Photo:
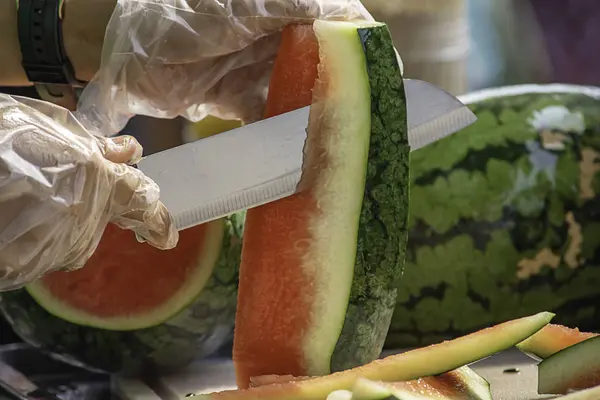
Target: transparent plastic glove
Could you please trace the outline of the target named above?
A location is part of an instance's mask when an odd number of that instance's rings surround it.
[[[78,107],[78,119],[97,134],[107,135],[121,130],[132,115],[141,114],[164,118],[182,116],[196,122],[209,114],[228,119],[239,118],[249,123],[261,118],[272,65],[279,43],[281,28],[292,23],[309,23],[315,19],[373,20],[359,0],[119,0],[107,28],[100,70],[83,92]]]
[[[94,137],[80,125],[69,111],[58,106],[37,100],[0,94],[0,290],[14,289],[28,283],[50,271],[58,269],[74,269],[82,267],[94,251],[108,222],[130,229],[157,248],[166,249],[174,247],[178,240],[178,235],[168,211],[159,200],[159,187],[136,169],[125,164],[139,161],[142,151],[140,144],[130,136],[111,139]]]

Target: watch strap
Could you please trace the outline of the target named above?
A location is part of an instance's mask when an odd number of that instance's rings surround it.
[[[22,58],[22,65],[30,82],[35,84],[39,94],[43,99],[57,103],[70,109],[74,109],[77,98],[72,86],[83,86],[83,83],[78,81],[75,76],[74,70],[64,50],[61,20],[62,14],[63,0],[17,0],[17,18],[18,34]]]

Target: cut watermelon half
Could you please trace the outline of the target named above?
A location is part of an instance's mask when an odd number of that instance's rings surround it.
[[[385,382],[401,382],[414,380],[423,377],[438,375],[464,366],[492,355],[509,348],[535,333],[550,322],[555,314],[543,312],[532,316],[506,322],[456,339],[376,360],[366,365],[320,377],[276,384],[268,384],[247,389],[233,390],[197,395],[198,400],[265,400],[269,399],[286,400],[323,400],[332,392],[339,390],[351,391],[359,378]]]
[[[210,223],[181,231],[178,246],[170,251],[160,251],[144,243],[139,243],[132,232],[110,225],[106,229],[95,253],[81,270],[52,274],[24,289],[1,293],[0,309],[17,334],[28,343],[59,355],[67,361],[94,369],[137,375],[140,370],[172,371],[194,360],[211,354],[231,338],[235,316],[238,277],[245,212],[240,212]],[[219,133],[233,126],[226,124],[218,124],[202,130],[203,137]]]
[[[565,326],[554,324],[549,324],[538,332],[516,346],[518,348],[526,354],[538,360],[547,358],[559,351],[590,338],[598,336],[598,333],[581,332],[576,328],[570,328]]]
[[[540,363],[538,366],[538,393],[543,394],[566,394],[570,390],[586,389],[595,386],[600,385],[600,336],[596,336],[566,348],[554,354]]]
[[[125,331],[146,328],[162,323],[186,307],[203,289],[220,255],[224,231],[223,221],[218,220],[183,231],[177,246],[169,251],[158,250],[147,244],[140,244],[131,231],[122,229],[112,224],[108,225],[96,251],[83,268],[73,271],[60,271],[47,275],[26,288],[30,295],[48,312],[71,323],[105,329]]]
[[[387,26],[373,22],[316,21],[313,25],[296,25],[285,28],[271,79],[265,116],[269,117],[311,104],[300,193],[247,211],[245,228],[233,354],[239,388],[248,387],[250,377],[269,374],[301,376],[319,376],[365,364],[379,357],[389,328],[403,267],[407,236],[409,147],[403,79]]]

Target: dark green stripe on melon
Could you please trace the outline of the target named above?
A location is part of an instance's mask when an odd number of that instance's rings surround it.
[[[65,357],[72,362],[80,362],[90,367],[112,372],[126,372],[137,373],[142,366],[164,370],[184,365],[195,358],[205,356],[213,352],[231,337],[234,322],[244,214],[240,213],[223,219],[224,231],[220,256],[213,268],[212,274],[197,297],[184,309],[162,323],[148,328],[124,331],[103,329],[71,323],[51,314],[39,305],[25,289],[1,293],[0,298],[0,307],[4,316],[11,324],[16,333],[29,343]]]
[[[387,25],[359,29],[358,34],[363,45],[371,91],[371,132],[365,189],[360,218],[354,276],[345,321],[331,360],[331,372],[343,370],[365,364],[379,357],[390,323],[396,301],[398,282],[402,276],[407,238],[407,224],[409,201],[409,154],[406,102],[402,76]]]
[[[576,92],[581,88],[571,87],[552,93],[535,93],[535,89],[516,95],[494,95],[469,105],[478,118],[476,123],[453,135],[411,154],[411,207],[409,215],[409,241],[405,271],[387,344],[394,347],[429,344],[477,330],[491,324],[546,310],[556,312],[558,323],[590,331],[600,331],[600,99]],[[550,106],[564,106],[575,120],[583,118],[583,130],[577,127],[577,121],[565,126],[547,111]],[[544,121],[547,126],[533,127],[534,121]]]

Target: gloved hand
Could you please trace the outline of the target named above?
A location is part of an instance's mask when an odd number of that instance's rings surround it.
[[[0,290],[14,289],[30,282],[47,272],[57,269],[75,269],[83,266],[95,249],[108,222],[130,229],[157,248],[166,249],[174,247],[178,240],[178,235],[168,211],[159,200],[159,190],[156,184],[136,169],[125,164],[138,162],[143,149],[135,139],[125,136],[112,139],[95,137],[85,130],[66,109],[42,101],[0,94]]]
[[[100,70],[84,90],[80,99],[77,116],[87,128],[98,134],[109,135],[122,129],[133,114],[142,114],[165,118],[173,118],[179,115],[195,122],[210,114],[226,119],[239,118],[248,123],[261,119],[271,69],[278,47],[281,29],[288,24],[301,22],[308,23],[315,19],[373,20],[359,0],[119,0],[106,30]]]

